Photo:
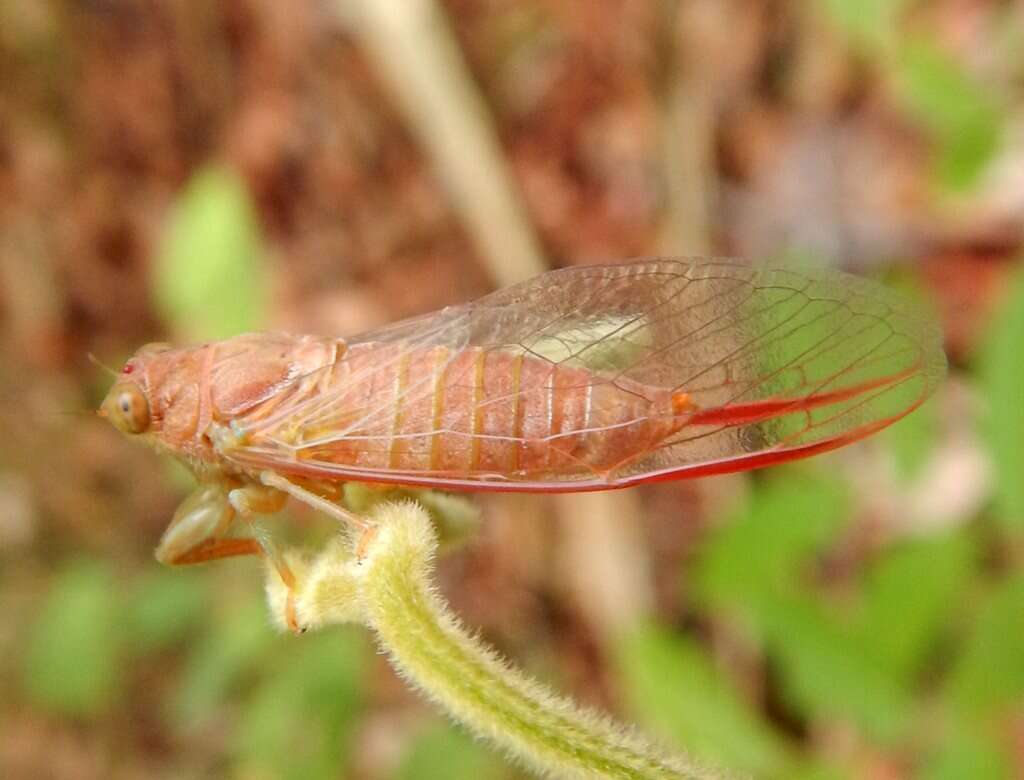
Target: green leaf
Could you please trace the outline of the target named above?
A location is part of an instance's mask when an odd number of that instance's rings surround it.
[[[1010,284],[1008,298],[993,323],[982,349],[980,367],[980,375],[988,405],[987,414],[984,424],[984,433],[991,449],[996,478],[996,500],[999,519],[1011,529],[1024,529],[1024,406],[1024,362],[1021,358],[1021,347],[1024,342],[1024,272],[1018,272]]]
[[[236,750],[246,776],[252,774],[286,778],[332,778],[342,776],[351,738],[361,710],[365,645],[354,632],[328,631],[290,643],[277,662],[269,668],[243,709],[236,738]]]
[[[965,777],[974,780],[1009,780],[1013,775],[1007,758],[993,745],[987,740],[964,732],[958,732],[942,744],[939,753],[930,759],[921,773],[922,780],[960,780]]]
[[[781,737],[770,729],[717,671],[701,647],[687,639],[649,626],[632,634],[617,647],[616,660],[619,676],[631,709],[648,725],[672,737],[695,757],[759,776],[779,775],[790,762],[790,751]]]
[[[763,614],[769,654],[779,667],[785,696],[795,710],[823,720],[851,720],[866,733],[882,741],[891,741],[902,736],[911,714],[911,700],[906,691],[892,680],[878,664],[861,652],[857,641],[826,615],[822,607],[808,600],[794,599],[767,606]]]
[[[844,484],[807,466],[780,470],[758,485],[747,505],[710,539],[692,572],[696,596],[713,606],[754,608],[751,617],[756,617],[756,607],[766,599],[800,588],[804,565],[834,534],[847,519],[848,503]]]
[[[893,62],[896,89],[908,111],[934,133],[939,153],[936,168],[940,183],[952,189],[965,189],[976,183],[984,166],[996,152],[999,144],[1001,116],[996,99],[955,60],[924,37],[908,41]]]
[[[805,572],[808,563],[845,522],[848,507],[844,484],[807,467],[789,469],[757,488],[748,507],[735,520],[713,536],[695,570],[695,594],[712,607],[737,611],[750,622],[763,638],[773,662],[778,666],[784,693],[795,711],[817,718],[850,720],[878,738],[891,740],[901,735],[910,713],[911,702],[904,688],[891,676],[885,663],[864,649],[860,635],[841,624],[808,596]],[[870,617],[883,623],[885,614]]]
[[[196,174],[182,193],[159,251],[154,276],[156,304],[171,328],[190,340],[215,339],[257,329],[266,321],[268,283],[257,221],[245,186],[241,179],[227,168],[211,166]]]
[[[175,701],[175,709],[181,723],[191,727],[202,724],[223,701],[233,686],[246,674],[252,671],[258,662],[278,639],[268,624],[263,603],[256,599],[238,606],[235,610],[212,623],[211,629],[198,643],[187,660],[182,682]]]
[[[45,709],[68,715],[96,715],[113,700],[120,684],[120,660],[123,636],[119,619],[120,601],[117,583],[105,566],[93,561],[78,561],[66,565],[58,574],[43,604],[38,618],[31,628],[24,668],[24,684],[29,697]]]
[[[863,609],[856,626],[862,650],[896,680],[908,685],[921,668],[939,632],[948,620],[950,608],[959,594],[965,590],[974,571],[976,552],[970,537],[961,530],[942,537],[906,543],[890,551],[867,572],[863,596]]]
[[[935,398],[931,398],[912,413],[899,420],[885,429],[881,434],[894,458],[899,475],[904,479],[911,479],[918,474],[934,450],[939,433],[939,413],[940,405]]]
[[[913,412],[887,427],[880,434],[894,456],[898,473],[903,479],[910,480],[917,476],[935,449],[941,433],[940,415],[941,407],[936,398],[932,397]],[[903,273],[890,278],[890,286],[910,301],[923,316],[937,322],[940,316],[934,299],[925,288],[919,276]]]
[[[961,712],[970,717],[1019,706],[1024,693],[1024,575],[1018,574],[997,586],[986,600],[979,613],[977,621],[969,640],[950,676],[949,689],[951,699]]]
[[[462,732],[447,726],[438,726],[423,733],[413,743],[394,776],[396,780],[420,780],[424,778],[444,778],[448,780],[482,780],[499,777],[496,759],[485,749]]]
[[[817,761],[811,761],[799,765],[788,771],[786,775],[786,780],[851,780],[856,777],[848,767],[841,767]]]
[[[143,652],[169,645],[179,640],[200,621],[207,603],[208,595],[204,580],[194,572],[186,572],[164,569],[155,569],[137,583],[130,596],[126,612],[126,616],[132,638],[132,650],[138,652]]]
[[[908,4],[908,0],[825,0],[821,5],[831,20],[845,35],[854,47],[872,53],[883,51],[891,45],[898,31],[897,24],[901,15]]]

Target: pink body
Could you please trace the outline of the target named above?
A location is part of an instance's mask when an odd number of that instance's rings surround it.
[[[248,448],[272,442],[292,447],[296,462],[309,460],[351,467],[463,477],[479,474],[525,473],[535,478],[581,465],[599,474],[642,454],[686,423],[685,395],[628,381],[596,383],[590,370],[555,365],[535,357],[474,347],[454,352],[446,348],[408,349],[400,345],[365,343],[348,348],[343,340],[284,334],[248,334],[222,342],[142,353],[127,364],[124,371],[139,383],[151,401],[152,432],[162,448],[183,456],[198,467],[223,467],[210,426],[231,427],[243,435]],[[317,414],[313,426],[300,423],[324,398],[330,398],[330,412]]]
[[[732,261],[663,259],[627,265],[580,267],[552,272],[470,303],[411,319],[351,340],[260,332],[191,348],[145,347],[132,358],[103,406],[113,423],[128,434],[141,434],[205,474],[250,478],[267,471],[325,481],[357,480],[475,490],[589,490],[622,487],[640,482],[743,470],[811,455],[866,436],[912,411],[930,394],[946,369],[939,331],[903,300],[871,282],[836,272],[753,268]]]

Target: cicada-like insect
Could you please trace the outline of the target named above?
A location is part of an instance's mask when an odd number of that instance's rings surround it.
[[[179,509],[156,551],[160,560],[177,565],[249,553],[275,556],[268,541],[227,536],[233,517],[279,510],[287,494],[342,517],[345,511],[333,501],[339,482],[354,481],[459,490],[562,492],[621,488],[641,483],[731,472],[775,464],[832,449],[871,434],[911,412],[930,394],[946,369],[938,328],[906,302],[880,285],[838,272],[759,268],[724,260],[659,259],[623,265],[577,267],[554,271],[465,304],[407,320],[351,339],[263,332],[189,347],[145,346],[126,363],[100,410],[120,431],[146,439],[191,466],[201,486]]]

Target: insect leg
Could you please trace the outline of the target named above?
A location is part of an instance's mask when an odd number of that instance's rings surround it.
[[[351,529],[361,532],[367,532],[372,526],[368,521],[332,502],[272,471],[263,471],[260,475],[260,480],[262,484],[287,494],[304,503],[327,514]]]
[[[222,484],[203,484],[182,502],[164,533],[155,553],[157,559],[162,563],[173,566],[198,564],[213,560],[244,555],[263,556],[273,563],[291,593],[295,585],[294,577],[268,537],[255,528],[256,538],[231,538],[225,537],[237,513],[250,518],[254,512],[277,511],[283,504],[285,496],[275,491],[276,497],[261,485],[243,487],[228,492]],[[297,629],[290,597],[287,614],[290,628]]]
[[[286,502],[288,496],[279,490],[259,484],[247,484],[228,492],[228,499],[233,508],[241,515],[246,517],[256,514],[270,514],[280,511]]]
[[[286,620],[289,627],[294,633],[300,633],[295,614],[294,599],[296,579],[291,569],[269,535],[252,521],[255,514],[269,514],[279,511],[288,499],[286,494],[274,488],[260,484],[247,484],[229,491],[228,500],[232,508],[248,522],[254,536],[250,541],[258,547],[258,552],[273,565],[288,592],[285,609]]]
[[[235,516],[235,511],[229,502],[224,488],[218,484],[207,484],[200,486],[180,505],[162,536],[155,553],[157,560],[168,565],[184,565],[237,555],[252,554],[259,551],[253,540],[223,538]]]
[[[170,561],[160,561],[175,566],[197,564],[219,559],[247,555],[262,555],[264,551],[258,541],[252,538],[226,538],[222,539],[208,539]]]
[[[362,557],[366,548],[376,531],[376,526],[367,520],[316,494],[292,482],[286,478],[274,472],[264,470],[260,475],[260,479],[263,484],[288,494],[312,507],[317,509],[338,520],[349,530],[358,532],[359,536],[355,546],[357,557]]]

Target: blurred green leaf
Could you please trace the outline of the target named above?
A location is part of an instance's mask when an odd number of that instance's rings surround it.
[[[136,584],[130,596],[126,616],[132,638],[132,649],[136,652],[144,652],[169,645],[184,636],[190,628],[198,623],[207,604],[206,580],[192,572],[187,573],[166,569],[153,569]]]
[[[759,776],[776,775],[790,762],[789,751],[782,738],[770,729],[726,682],[716,670],[702,648],[692,641],[649,626],[632,634],[618,646],[616,662],[631,709],[645,722],[663,733],[673,736],[679,744],[696,757]]]
[[[263,659],[268,649],[279,639],[270,627],[263,602],[255,599],[238,605],[236,609],[211,623],[210,630],[202,637],[189,655],[181,684],[176,696],[175,707],[179,720],[190,728],[203,722],[225,698],[233,685],[244,675],[252,671],[258,662]]]
[[[908,480],[914,478],[928,461],[940,437],[940,404],[933,396],[913,412],[884,429],[881,435],[895,458],[896,466],[901,477]],[[928,293],[919,276],[907,269],[890,275],[889,285],[914,304],[923,316],[938,322],[940,317],[934,297]]]
[[[795,598],[766,607],[762,616],[765,623],[768,652],[779,667],[784,695],[796,711],[824,720],[851,720],[866,733],[885,742],[901,737],[909,719],[912,702],[908,693],[891,679],[878,664],[861,652],[858,641],[827,615],[823,607],[808,600]]]
[[[905,479],[912,479],[928,461],[929,457],[934,450],[940,429],[938,415],[940,406],[935,398],[931,398],[912,413],[902,418],[884,430],[882,435],[893,455],[899,475]]]
[[[906,543],[890,551],[868,571],[864,588],[863,610],[857,625],[862,650],[898,681],[909,684],[926,659],[927,651],[948,619],[951,606],[956,604],[956,596],[965,590],[973,573],[976,554],[971,538],[961,530],[945,536]]]
[[[883,51],[891,45],[897,33],[897,22],[908,4],[908,0],[824,0],[822,6],[829,17],[850,40],[853,45],[869,54]]]
[[[447,726],[438,726],[423,733],[413,743],[394,776],[395,780],[422,780],[426,778],[444,778],[448,780],[482,780],[499,777],[498,761],[490,752],[462,732]]]
[[[166,484],[177,491],[180,495],[185,496],[194,491],[196,486],[196,476],[189,466],[175,458],[162,457],[159,461],[164,478]]]
[[[236,739],[238,756],[243,766],[279,778],[332,778],[340,776],[347,757],[350,737],[360,712],[366,652],[365,645],[357,632],[332,630],[290,642],[268,670],[243,709]]]
[[[1019,706],[1024,694],[1024,575],[1018,575],[1002,583],[991,592],[981,608],[969,640],[951,673],[949,684],[949,692],[952,702],[967,716],[980,715],[1009,706]]]
[[[835,533],[847,519],[848,503],[844,484],[808,465],[779,470],[759,484],[752,494],[748,505],[712,536],[693,570],[693,581],[697,597],[714,606],[751,607],[775,596],[799,588],[805,564]]]
[[[998,148],[1001,118],[997,103],[981,83],[977,81],[954,59],[926,38],[918,37],[905,42],[893,62],[896,89],[909,112],[935,135],[938,145],[937,173],[942,184],[952,189],[965,189],[976,182],[983,168]]]
[[[784,695],[796,712],[816,718],[850,720],[878,739],[891,740],[901,735],[911,711],[911,698],[891,669],[911,667],[921,643],[928,637],[931,615],[915,616],[922,624],[914,629],[919,635],[911,648],[865,650],[861,633],[851,629],[808,594],[806,565],[845,522],[848,502],[844,483],[808,467],[788,469],[759,485],[747,508],[709,540],[705,553],[694,568],[695,595],[713,608],[737,611],[754,626],[779,670]],[[885,626],[887,620],[895,618],[878,603],[865,610],[863,631]],[[893,575],[883,572],[876,597],[885,597]],[[934,591],[948,587],[939,574]],[[894,613],[903,605],[891,604]]]
[[[824,0],[823,9],[854,47],[877,62],[885,74],[891,77],[898,95],[905,108],[934,135],[936,143],[935,171],[940,185],[953,190],[967,189],[976,183],[984,167],[998,149],[1003,118],[996,99],[986,92],[985,85],[976,79],[956,60],[937,46],[930,37],[919,34],[908,39],[899,29],[900,18],[910,4],[908,0]]]
[[[785,780],[844,780],[856,777],[848,769],[820,762],[809,762],[797,766],[787,772]]]
[[[93,715],[102,710],[113,698],[120,684],[120,660],[123,636],[119,615],[121,602],[118,586],[110,572],[104,565],[94,561],[78,561],[67,564],[59,571],[34,624],[31,629],[24,669],[24,682],[27,694],[42,707],[59,713],[73,715]]]
[[[943,742],[938,753],[924,766],[921,776],[924,780],[960,780],[965,777],[974,780],[1008,780],[1013,776],[1007,758],[993,745],[986,740],[967,733],[958,732],[950,739]]]
[[[1010,292],[1001,310],[995,319],[983,346],[981,355],[980,374],[988,404],[984,430],[991,449],[997,479],[996,497],[999,520],[1016,529],[1024,528],[1024,362],[1021,358],[1024,341],[1024,273],[1018,272],[1009,286]]]
[[[154,293],[158,307],[170,326],[185,338],[196,341],[224,337],[259,328],[266,320],[268,286],[258,225],[244,182],[228,168],[210,166],[196,174],[182,193],[159,251],[154,274]]]

